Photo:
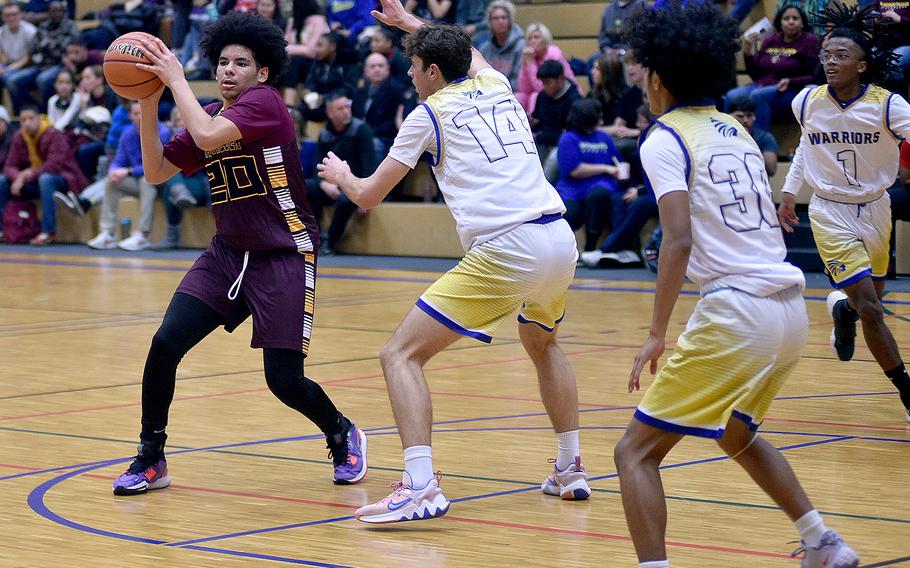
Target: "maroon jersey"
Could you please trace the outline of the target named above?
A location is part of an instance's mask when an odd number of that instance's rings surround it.
[[[164,157],[189,175],[205,167],[210,185],[216,232],[228,245],[241,250],[294,250],[301,252],[318,250],[318,230],[306,197],[306,190],[293,123],[282,98],[273,87],[261,85],[243,91],[229,108],[223,109],[222,102],[209,105],[204,109],[212,116],[221,116],[236,124],[242,137],[212,151],[201,151],[186,129],[164,147]]]

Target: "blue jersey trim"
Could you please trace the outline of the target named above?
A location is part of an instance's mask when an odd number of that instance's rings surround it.
[[[532,323],[537,325],[549,333],[552,333],[557,325],[564,319],[565,315],[565,310],[562,315],[556,320],[553,327],[549,327],[537,321],[531,320],[524,318],[519,312],[517,319],[519,323],[524,324]]]
[[[692,162],[688,151],[685,144],[679,134],[673,129],[660,120],[655,121],[668,131],[678,142],[684,154],[686,161],[686,175],[687,185],[690,181],[691,171],[691,166]]]
[[[871,276],[871,268],[867,268],[845,280],[841,282],[835,282],[831,279],[829,274],[829,279],[834,287],[838,289],[841,289],[856,283],[863,279]]]
[[[801,105],[800,118],[799,120],[801,127],[805,127],[805,114],[807,102],[812,92],[811,90],[806,93],[804,97]]]
[[[683,426],[655,418],[646,414],[637,408],[633,417],[643,423],[662,430],[684,435],[691,435],[699,437],[715,439],[723,437],[724,432],[724,428],[712,429]]]
[[[861,89],[858,95],[852,99],[848,101],[841,101],[837,96],[833,89],[828,85],[828,93],[837,104],[843,109],[847,108],[865,95],[869,85],[861,85]]]
[[[894,138],[898,140],[903,140],[903,138],[896,133],[890,126],[890,107],[892,98],[895,96],[895,93],[891,93],[888,98],[886,102],[885,117],[885,125]]]
[[[486,343],[492,343],[492,337],[483,333],[469,330],[443,314],[422,300],[418,299],[416,306],[440,323],[459,334],[479,340]]]
[[[749,430],[753,432],[757,431],[760,425],[759,423],[755,423],[751,417],[744,413],[734,410],[732,411],[732,417],[737,419],[743,422],[748,426]]]
[[[438,166],[441,160],[441,142],[440,129],[438,123],[434,114],[430,108],[425,102],[420,105],[425,108],[431,120],[434,127],[436,138],[436,145],[437,153],[435,159],[435,163],[430,163],[434,167]]]
[[[560,213],[553,213],[551,214],[546,214],[533,220],[527,221],[524,223],[529,224],[548,224],[559,220],[563,218],[563,215]]]

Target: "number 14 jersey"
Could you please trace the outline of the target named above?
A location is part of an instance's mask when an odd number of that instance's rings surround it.
[[[804,180],[821,198],[842,203],[863,203],[876,200],[894,183],[898,169],[900,139],[910,137],[910,105],[900,96],[874,85],[863,86],[859,96],[851,101],[840,101],[826,84],[815,88],[806,88],[795,97],[792,103],[793,112],[802,129],[801,139],[786,179],[783,192],[797,194]]]
[[[763,298],[793,286],[806,286],[801,270],[785,262],[786,250],[774,205],[761,151],[739,122],[728,115],[717,112],[713,105],[676,107],[663,115],[644,133],[640,153],[647,183],[653,190],[658,201],[670,192],[687,191],[691,221],[692,246],[686,275],[704,291],[729,286]]]
[[[492,69],[483,69],[472,79],[465,78],[450,84],[435,93],[408,115],[388,155],[413,169],[425,151],[431,154],[433,168],[441,190],[454,217],[461,242],[465,250],[503,234],[524,223],[548,214],[563,213],[565,208],[558,194],[545,178],[525,113],[514,96],[507,77]]]

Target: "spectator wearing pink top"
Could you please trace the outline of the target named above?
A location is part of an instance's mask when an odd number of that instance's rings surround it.
[[[543,83],[537,76],[538,69],[544,61],[553,60],[562,64],[566,79],[575,82],[575,77],[561,49],[553,43],[552,33],[543,23],[533,23],[528,26],[526,33],[526,46],[522,52],[522,60],[516,97],[525,110],[529,113],[533,112],[537,97],[543,88]]]

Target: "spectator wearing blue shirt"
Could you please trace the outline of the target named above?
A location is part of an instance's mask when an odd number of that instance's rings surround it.
[[[151,233],[154,210],[154,204],[157,194],[156,188],[145,180],[141,154],[139,130],[140,110],[140,103],[133,101],[130,107],[130,117],[132,124],[125,129],[119,140],[116,153],[110,165],[105,181],[105,190],[100,221],[101,232],[87,244],[92,248],[103,249],[119,248],[133,251],[147,249],[151,244],[147,237]],[[123,193],[139,197],[140,207],[139,220],[132,235],[118,242],[115,237],[119,201]],[[163,145],[171,139],[170,129],[159,123],[159,137]]]
[[[349,45],[353,46],[357,44],[359,34],[367,27],[375,25],[376,21],[371,12],[375,6],[375,2],[368,0],[328,0],[326,7],[326,17],[331,30],[343,36]]]
[[[738,97],[728,102],[728,113],[738,120],[755,141],[763,155],[766,171],[770,179],[776,174],[779,150],[777,141],[770,132],[755,127],[757,103],[749,97]]]
[[[600,102],[594,99],[580,99],[573,103],[568,115],[566,132],[559,139],[557,153],[560,175],[556,188],[567,209],[565,217],[574,231],[584,224],[586,234],[584,251],[593,251],[596,247],[597,241],[611,217],[613,194],[620,192],[618,162],[622,159],[609,134],[596,129],[601,122],[602,110]]]

